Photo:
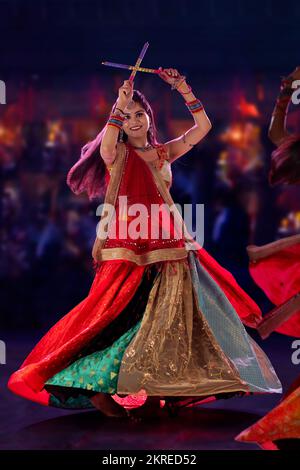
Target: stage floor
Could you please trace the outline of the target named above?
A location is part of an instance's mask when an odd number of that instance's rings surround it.
[[[156,418],[140,423],[134,423],[121,419],[104,417],[96,411],[68,411],[42,406],[23,399],[11,393],[6,386],[9,375],[19,367],[41,335],[9,332],[1,335],[7,346],[7,365],[0,365],[1,371],[0,384],[1,390],[0,413],[0,449],[17,450],[41,449],[46,450],[95,450],[138,449],[149,450],[162,449],[169,450],[256,450],[260,448],[254,444],[244,444],[233,441],[235,436],[262,416],[278,403],[281,398],[281,394],[252,396],[222,400],[191,409],[181,410],[178,418]],[[291,360],[293,338],[274,334],[267,340],[261,341],[255,332],[249,330],[250,334],[263,348],[268,355],[283,385],[284,392],[299,373],[299,366],[293,365]]]

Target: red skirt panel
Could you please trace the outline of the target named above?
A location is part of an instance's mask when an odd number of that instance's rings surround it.
[[[67,366],[74,356],[93,338],[105,327],[114,320],[133,296],[142,278],[146,266],[138,266],[134,263],[125,261],[111,261],[102,263],[96,274],[88,296],[55,324],[37,344],[20,367],[10,378],[8,386],[11,391],[28,399],[47,405],[50,396],[43,388],[46,381],[55,374]]]
[[[277,306],[281,305],[288,301],[291,297],[300,292],[300,242],[293,245],[284,247],[278,251],[276,251],[268,256],[262,258],[250,263],[249,269],[252,277],[256,283],[265,293],[273,304]],[[300,337],[300,310],[292,315],[289,319],[280,325],[275,331],[291,336]]]

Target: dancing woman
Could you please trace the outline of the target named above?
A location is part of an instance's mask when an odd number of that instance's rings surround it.
[[[300,337],[300,234],[295,236],[287,237],[260,247],[254,246],[247,247],[250,257],[250,270],[252,277],[276,306],[264,319],[258,327],[261,336],[265,338],[274,331],[294,337]],[[269,180],[272,185],[279,184],[300,184],[300,135],[290,135],[287,129],[287,113],[292,94],[295,90],[292,86],[293,82],[300,79],[300,67],[297,67],[281,84],[281,89],[272,116],[269,131],[269,137],[278,148],[272,153],[271,169],[269,175]],[[265,450],[275,450],[287,448],[299,448],[300,442],[300,375],[290,387],[278,405],[257,422],[239,434],[235,439],[242,442],[255,442]]]
[[[73,192],[80,194],[85,190],[91,199],[106,194],[92,254],[95,261],[96,273],[88,296],[52,327],[36,346],[16,372],[10,378],[8,386],[14,393],[43,404],[66,408],[96,408],[108,416],[123,416],[136,397],[135,405],[144,403],[141,409],[180,401],[186,404],[238,394],[261,393],[281,393],[281,385],[274,370],[267,357],[247,333],[242,323],[255,328],[261,319],[261,310],[241,288],[230,273],[220,266],[189,234],[169,192],[172,182],[171,163],[185,154],[207,134],[212,126],[201,104],[184,78],[174,69],[160,69],[159,77],[179,92],[194,120],[194,125],[180,137],[165,143],[158,143],[153,113],[149,103],[141,92],[133,89],[131,81],[124,81],[105,127],[94,140],[83,147],[80,160],[70,169],[67,180]],[[128,235],[128,230],[136,221],[135,204],[143,205],[142,225],[158,229],[159,234],[142,233],[138,238]],[[159,215],[151,212],[153,205],[160,206]],[[124,199],[128,205],[128,210],[124,209]]]
[[[277,307],[259,326],[259,330],[262,336],[266,337],[273,331],[293,336],[300,337],[300,268],[299,264],[300,250],[300,235],[295,235],[275,241],[263,246],[252,245],[247,248],[250,259],[250,271],[253,278],[264,291],[269,298]],[[282,80],[281,87],[272,116],[269,131],[269,137],[277,147],[272,154],[269,181],[272,186],[279,185],[300,185],[300,135],[290,134],[287,128],[287,115],[291,97],[295,90],[292,86],[293,82],[300,79],[300,67],[297,67],[288,77]]]

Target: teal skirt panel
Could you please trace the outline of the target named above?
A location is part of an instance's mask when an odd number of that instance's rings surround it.
[[[65,388],[82,389],[89,391],[100,392],[112,394],[116,394],[119,370],[124,353],[126,349],[140,327],[141,320],[136,325],[126,332],[110,346],[104,350],[95,352],[92,354],[79,359],[63,370],[56,374],[46,382],[46,385],[61,387]],[[51,399],[51,404],[55,405],[55,397]],[[75,401],[77,397],[73,397],[73,401],[71,400],[73,406]]]
[[[211,331],[224,352],[236,368],[242,380],[247,383],[251,392],[258,392],[281,393],[282,389],[281,384],[272,365],[267,357],[247,333],[238,315],[220,287],[212,278],[201,264],[195,253],[189,252],[189,261],[192,279],[200,308],[210,327]]]
[[[90,398],[99,392],[115,394],[117,389],[118,375],[123,356],[127,347],[139,329],[154,281],[159,271],[158,266],[152,264],[147,267],[142,280],[134,296],[124,308],[120,315],[107,326],[98,336],[93,339],[68,366],[51,377],[45,384],[45,389],[49,394],[49,406],[71,409],[93,408]]]

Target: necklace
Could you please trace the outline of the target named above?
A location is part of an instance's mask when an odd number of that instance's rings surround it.
[[[133,148],[139,150],[143,151],[147,151],[153,149],[153,146],[151,144],[147,144],[147,145],[143,147],[139,147],[135,146],[132,145]]]

